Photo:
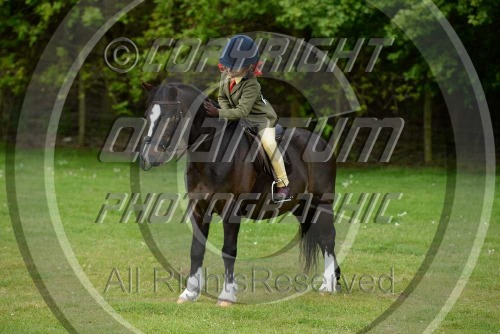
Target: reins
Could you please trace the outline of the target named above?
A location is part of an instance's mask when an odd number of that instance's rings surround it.
[[[184,115],[181,108],[180,109],[181,104],[181,100],[169,101],[165,101],[155,100],[150,103],[161,105],[178,105],[174,118],[176,122],[175,127],[177,128],[180,122],[184,117]],[[215,138],[219,135],[224,132],[224,128],[223,130],[218,131],[213,135],[196,142],[179,147],[178,147],[172,152],[177,152],[182,150],[186,150],[193,146],[197,147],[198,146]],[[171,145],[167,144],[162,140],[158,141],[158,146],[165,150],[167,150]],[[150,144],[152,140],[152,137],[147,136],[144,141],[145,144]],[[162,118],[160,115],[160,119]]]

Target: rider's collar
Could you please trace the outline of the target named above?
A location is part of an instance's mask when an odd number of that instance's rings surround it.
[[[232,78],[235,79],[236,84],[238,84],[245,78],[247,78],[242,76],[239,76]]]
[[[246,80],[249,79],[249,75],[248,70],[247,72],[238,76],[233,77],[229,77],[229,80],[235,79],[236,84],[239,84],[242,80]]]

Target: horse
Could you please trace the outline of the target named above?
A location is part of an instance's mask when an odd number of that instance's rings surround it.
[[[333,221],[333,203],[335,190],[336,164],[334,154],[326,161],[314,162],[307,147],[308,140],[315,140],[317,150],[332,149],[320,135],[302,128],[286,128],[282,141],[286,139],[290,142],[286,152],[293,166],[293,170],[289,176],[293,200],[273,205],[270,201],[273,177],[259,173],[252,161],[244,158],[251,152],[252,144],[246,137],[241,135],[240,127],[232,122],[209,117],[203,105],[207,96],[195,87],[180,83],[164,83],[156,87],[142,83],[148,94],[146,117],[147,121],[147,134],[142,138],[139,155],[140,166],[144,170],[163,165],[169,156],[180,150],[181,137],[187,137],[187,143],[184,147],[188,159],[185,179],[187,192],[191,195],[188,202],[193,233],[190,253],[191,265],[186,287],[178,298],[177,303],[194,302],[200,297],[204,282],[202,267],[212,214],[216,213],[222,217],[224,238],[222,252],[225,271],[223,290],[218,297],[217,306],[228,306],[236,302],[237,285],[234,278],[234,267],[237,254],[237,242],[242,217],[260,220],[291,212],[299,220],[300,252],[305,272],[316,265],[319,249],[324,259],[323,283],[319,289],[322,294],[340,291],[340,271],[334,250],[336,233]],[[254,199],[254,209],[250,211],[242,209],[240,196],[254,194],[246,199]],[[200,159],[200,152],[212,151],[214,141],[219,146],[210,159]],[[223,131],[206,130],[204,123],[221,123]],[[232,152],[231,159],[227,159],[227,152]],[[180,132],[189,127],[188,134]]]

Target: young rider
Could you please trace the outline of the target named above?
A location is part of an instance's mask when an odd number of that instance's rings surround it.
[[[254,71],[259,58],[257,47],[253,40],[245,35],[236,35],[230,39],[223,50],[222,55],[219,59],[219,67],[222,72],[218,100],[221,109],[206,101],[204,105],[209,116],[234,120],[243,119],[253,127],[258,128],[258,133],[263,147],[270,159],[277,178],[277,190],[274,195],[274,200],[278,202],[290,199],[289,183],[282,156],[275,139],[275,126],[278,117],[270,103],[262,97],[260,85],[257,80]]]

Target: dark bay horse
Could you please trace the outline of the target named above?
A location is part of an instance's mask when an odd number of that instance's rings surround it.
[[[192,86],[181,84],[165,84],[155,87],[143,83],[144,88],[149,92],[148,107],[146,114],[148,122],[147,134],[142,141],[140,155],[140,165],[143,170],[162,165],[176,150],[182,149],[181,139],[185,137],[188,161],[186,176],[186,188],[190,196],[188,207],[193,228],[190,275],[186,287],[177,302],[195,301],[199,298],[204,282],[202,266],[212,213],[220,215],[223,221],[224,239],[222,253],[225,269],[225,280],[222,292],[218,298],[218,305],[227,306],[235,302],[237,287],[234,278],[234,266],[237,253],[237,241],[242,217],[261,220],[291,212],[299,219],[301,254],[304,259],[306,272],[316,264],[318,249],[322,252],[325,262],[323,284],[318,290],[325,293],[338,291],[340,274],[334,251],[336,234],[333,222],[333,202],[335,190],[336,164],[334,155],[327,161],[315,162],[306,148],[309,140],[317,141],[315,149],[320,152],[331,148],[319,135],[300,128],[287,129],[281,142],[290,141],[286,151],[294,168],[289,176],[291,193],[295,196],[292,201],[275,204],[271,201],[271,177],[258,173],[248,156],[253,146],[242,133],[238,124],[208,117],[202,103],[207,97],[200,91]],[[252,204],[253,210],[248,211],[243,202]]]

